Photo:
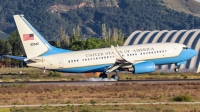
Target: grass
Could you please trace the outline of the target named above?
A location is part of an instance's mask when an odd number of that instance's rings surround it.
[[[99,105],[91,106],[86,105],[80,106],[72,106],[54,107],[49,106],[41,107],[34,107],[16,108],[14,107],[10,109],[10,112],[40,112],[38,111],[47,112],[74,112],[106,112],[104,111],[115,112],[117,111],[122,112],[139,111],[139,112],[143,111],[144,112],[148,111],[163,112],[178,112],[182,111],[186,112],[188,111],[193,112],[198,111],[200,110],[200,106],[198,105],[189,105],[191,106],[185,105],[181,105],[183,104],[177,105],[171,105],[168,104],[164,105],[119,105],[111,105],[103,106]]]
[[[193,100],[192,96],[188,95],[182,95],[184,94],[177,96],[176,95],[173,99],[172,97],[172,101],[181,102],[193,102]]]
[[[115,83],[114,85],[94,86],[69,86],[47,85],[24,85],[2,86],[0,88],[0,105],[11,104],[55,104],[60,103],[64,104],[83,103],[93,104],[102,103],[111,103],[118,102],[122,103],[131,102],[164,102],[172,101],[180,101],[175,97],[179,96],[183,99],[185,99],[181,101],[200,101],[200,82],[190,82],[186,83],[165,83],[147,84],[131,83],[133,84],[125,83]],[[190,96],[189,98],[186,96]],[[190,99],[192,100],[187,100]]]
[[[10,109],[8,108],[0,108],[0,112],[10,112]]]

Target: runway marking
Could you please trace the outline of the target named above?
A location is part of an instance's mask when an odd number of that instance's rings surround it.
[[[36,85],[52,85],[69,86],[92,86],[109,85],[118,84],[122,83],[123,85],[123,83],[130,84],[130,85],[134,83],[135,85],[135,83],[142,84],[147,84],[164,83],[184,83],[188,82],[195,83],[199,83],[200,81],[200,79],[171,79],[167,80],[128,80],[112,81],[40,81],[24,82],[0,82],[0,85],[6,85],[19,84]]]

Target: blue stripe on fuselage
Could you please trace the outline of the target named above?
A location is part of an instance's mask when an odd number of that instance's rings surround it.
[[[57,71],[64,72],[75,73],[79,73],[94,72],[103,72],[110,66],[112,65],[110,64],[106,64],[104,65],[89,66],[84,67],[72,68],[65,68],[57,70]]]

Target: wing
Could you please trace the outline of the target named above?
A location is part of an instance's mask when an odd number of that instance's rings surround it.
[[[116,59],[116,60],[115,64],[114,64],[105,71],[107,72],[111,72],[119,68],[119,67],[132,66],[134,64],[143,62],[145,61],[138,60],[134,60],[134,61],[123,58],[120,54],[113,45],[112,47],[111,45],[111,48],[113,52]]]

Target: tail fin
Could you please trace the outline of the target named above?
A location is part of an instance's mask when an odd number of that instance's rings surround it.
[[[57,53],[66,52],[69,50],[59,49],[52,46],[42,37],[40,33],[38,33],[36,29],[22,16],[24,15],[14,15],[14,19],[18,29],[21,39],[22,42],[27,56],[29,58],[37,57],[41,55],[48,55]]]

